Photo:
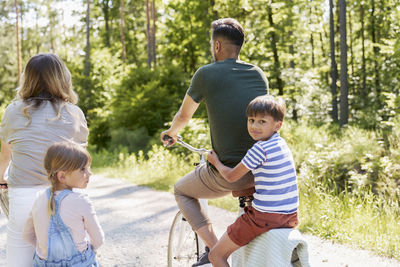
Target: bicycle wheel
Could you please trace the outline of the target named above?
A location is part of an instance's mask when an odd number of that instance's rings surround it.
[[[170,229],[168,245],[168,267],[176,267],[180,266],[185,267],[190,266],[198,261],[200,251],[205,250],[199,247],[200,245],[199,239],[196,233],[192,229],[190,225],[182,215],[183,214],[179,211],[176,215],[173,221],[172,225]]]

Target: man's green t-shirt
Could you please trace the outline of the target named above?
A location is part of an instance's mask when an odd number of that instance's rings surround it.
[[[223,61],[219,61],[202,67],[197,70],[193,77],[187,93],[195,102],[199,103],[204,99],[207,109],[210,127],[212,146],[222,163],[228,166],[233,167],[237,165],[245,155],[247,151],[255,142],[248,133],[247,126],[246,109],[249,102],[258,96],[268,94],[268,82],[262,70],[256,66],[234,59],[228,59]]]

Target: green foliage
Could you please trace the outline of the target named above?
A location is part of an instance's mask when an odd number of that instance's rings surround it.
[[[187,87],[186,81],[187,76],[176,67],[170,66],[168,67],[151,69],[145,68],[131,68],[128,75],[124,79],[116,91],[115,97],[111,105],[112,111],[111,128],[115,129],[120,127],[124,127],[129,130],[133,130],[141,128],[145,128],[151,137],[158,129],[163,128],[164,123],[172,119],[173,115],[179,108]]]
[[[145,127],[141,127],[137,129],[133,130],[128,130],[122,127],[110,130],[111,138],[109,145],[109,147],[115,149],[121,147],[127,147],[129,152],[134,152],[142,150],[147,151],[148,149],[150,137],[146,128]]]
[[[83,66],[83,58],[76,58],[66,63],[70,70],[73,77],[73,84],[79,96],[79,105],[85,113],[88,123],[90,132],[89,139],[89,143],[96,145],[98,147],[106,147],[111,139],[110,125],[111,105],[117,88],[120,84],[122,79],[126,74],[124,68],[118,55],[112,55],[109,50],[105,49],[94,50],[91,57],[91,74],[88,79],[84,76]]]
[[[370,191],[365,191],[362,196],[354,196],[343,192],[338,195],[336,193],[326,189],[323,185],[316,183],[309,183],[311,179],[306,182],[300,182],[300,202],[299,211],[301,224],[300,225],[300,230],[320,236],[324,238],[337,241],[341,243],[348,243],[356,247],[375,251],[382,255],[395,258],[400,260],[400,231],[399,223],[400,216],[399,212],[390,205],[388,205],[380,198],[375,195]]]
[[[212,10],[212,6],[210,1],[206,1],[188,0],[184,1],[180,0],[170,0],[165,8],[166,19],[165,24],[160,25],[165,32],[165,36],[161,36],[161,52],[163,55],[162,62],[167,66],[171,64],[178,66],[186,73],[193,74],[198,67],[211,61],[210,44],[209,45],[211,23],[215,17]]]
[[[287,141],[293,152],[299,175],[305,183],[322,185],[328,188],[330,193],[339,195],[345,192],[357,197],[362,197],[365,192],[371,191],[386,203],[400,212],[400,199],[399,188],[400,180],[398,152],[394,143],[389,144],[394,149],[389,152],[385,150],[384,144],[373,131],[369,131],[354,127],[346,127],[338,136],[336,127],[330,128],[329,126],[315,127],[297,123],[290,123],[286,122],[282,130],[282,135]],[[397,142],[399,125],[397,122],[393,133],[390,137],[391,142]]]
[[[15,96],[15,89],[17,86],[17,60],[15,56],[15,46],[13,42],[14,38],[13,31],[13,25],[6,23],[0,23],[0,61],[0,104],[6,103],[8,104]],[[1,12],[0,16],[2,16]]]

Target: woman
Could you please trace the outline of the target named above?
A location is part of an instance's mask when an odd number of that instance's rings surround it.
[[[22,79],[22,84],[19,88],[15,99],[5,110],[0,127],[1,150],[0,155],[0,184],[7,183],[8,188],[10,213],[7,230],[7,266],[12,267],[20,267],[31,266],[34,253],[34,248],[24,241],[22,237],[23,228],[33,204],[37,192],[49,186],[46,172],[43,166],[44,155],[48,147],[54,143],[67,140],[73,141],[86,146],[88,134],[87,124],[83,113],[79,107],[75,105],[78,99],[72,88],[71,77],[70,73],[61,59],[52,54],[38,54],[30,59],[25,68]],[[3,176],[9,177],[6,181]]]

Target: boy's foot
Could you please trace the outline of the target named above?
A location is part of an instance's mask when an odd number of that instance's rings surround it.
[[[199,257],[199,261],[192,265],[192,267],[198,267],[203,266],[203,267],[207,266],[211,266],[211,264],[208,257],[210,249],[206,246],[205,248],[205,252]]]

